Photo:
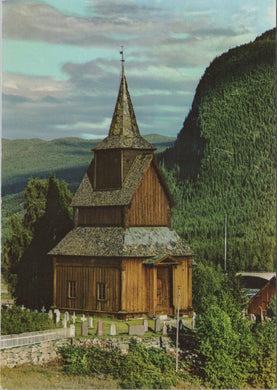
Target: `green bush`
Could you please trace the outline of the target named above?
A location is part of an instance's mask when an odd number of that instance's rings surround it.
[[[72,346],[62,347],[60,350],[64,360],[64,369],[68,374],[85,375],[89,375],[99,373],[111,375],[115,379],[121,379],[120,384],[122,388],[138,388],[142,389],[151,388],[169,388],[177,384],[178,376],[175,372],[175,361],[174,357],[166,355],[165,351],[152,348],[148,349],[134,340],[131,340],[130,349],[128,355],[122,355],[118,352],[114,350],[109,352],[97,348],[89,349],[82,347]]]
[[[1,317],[1,334],[3,335],[24,333],[25,332],[39,331],[54,328],[56,327],[49,317],[48,314],[37,313],[33,311],[29,312],[25,310],[24,311],[19,307],[14,306],[10,309],[6,310],[2,310]]]

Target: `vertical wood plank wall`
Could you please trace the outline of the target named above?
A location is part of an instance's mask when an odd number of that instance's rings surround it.
[[[123,208],[119,207],[96,207],[92,208],[86,207],[79,207],[78,223],[79,226],[121,226],[123,219]]]
[[[56,297],[56,307],[63,308],[115,312],[120,310],[120,270],[118,266],[112,264],[108,265],[102,260],[101,266],[98,266],[92,259],[91,264],[80,265],[74,265],[72,261],[67,264],[66,263],[62,264],[58,263],[56,266],[56,278],[57,282]],[[97,300],[97,283],[106,283],[106,299],[102,301]],[[68,282],[72,281],[76,282],[76,298],[68,298]]]
[[[146,267],[143,263],[143,259],[134,258],[130,258],[122,260],[114,259],[69,259],[60,261],[56,258],[54,264],[54,305],[59,308],[63,308],[107,312],[116,312],[123,311],[129,313],[141,312],[150,313],[158,313],[159,309],[157,299],[157,270],[159,266]],[[191,290],[192,278],[191,259],[183,258],[179,259],[182,264],[171,266],[172,274],[172,290],[171,290],[174,313],[176,315],[178,294],[178,286],[181,287],[180,311],[185,311],[192,306],[192,297]],[[106,299],[102,301],[97,300],[97,283],[106,283]],[[77,285],[77,291],[76,298],[68,298],[68,281],[75,281]]]
[[[135,193],[130,206],[126,220],[126,226],[170,226],[170,206],[165,192],[160,182],[157,174],[152,164],[151,164],[147,171],[146,171],[138,188]]]

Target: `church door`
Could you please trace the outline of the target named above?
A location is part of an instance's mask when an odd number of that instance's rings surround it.
[[[167,267],[162,266],[157,268],[157,309],[158,311],[162,311],[170,313],[172,308],[172,273],[171,266],[167,266]]]

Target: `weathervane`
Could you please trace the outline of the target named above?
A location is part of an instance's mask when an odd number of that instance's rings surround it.
[[[124,49],[123,51],[124,47],[125,46],[121,46],[121,51],[120,52],[121,56],[122,68],[122,73],[124,69],[124,61],[125,63],[124,56]]]

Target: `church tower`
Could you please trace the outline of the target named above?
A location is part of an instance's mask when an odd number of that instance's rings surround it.
[[[75,217],[75,227],[49,254],[53,256],[54,268],[54,306],[62,310],[72,310],[104,315],[111,314],[121,318],[152,315],[158,313],[175,314],[177,309],[178,285],[181,289],[180,312],[192,315],[192,252],[171,227],[171,211],[174,201],[154,155],[155,148],[141,136],[128,89],[122,58],[122,75],[117,99],[108,136],[93,149],[94,157],[72,201]]]

